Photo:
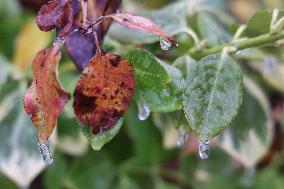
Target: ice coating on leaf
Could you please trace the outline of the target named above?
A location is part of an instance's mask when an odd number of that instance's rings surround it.
[[[199,155],[201,159],[207,159],[209,155],[209,148],[210,150],[209,145],[209,141],[207,140],[201,140],[199,144]]]
[[[178,135],[178,140],[176,142],[177,146],[182,146],[187,142],[188,138],[188,132],[182,132],[180,131]],[[181,127],[183,127],[182,125]]]
[[[141,103],[143,104],[138,103],[138,116],[139,120],[143,121],[144,120],[145,120],[149,117],[150,113],[149,107],[145,104]]]
[[[41,154],[44,162],[45,162],[46,165],[49,165],[53,163],[53,159],[51,155],[49,147],[48,142],[44,142],[46,143],[38,143],[38,147]]]
[[[129,28],[140,30],[145,32],[154,34],[164,38],[169,42],[174,45],[178,46],[178,45],[175,39],[168,34],[163,31],[162,30],[159,26],[149,19],[141,16],[137,16],[126,12],[117,12],[117,13],[107,16],[112,18],[119,23]]]
[[[36,21],[39,27],[42,31],[50,31],[56,28],[59,32],[59,36],[62,37],[66,35],[70,30],[72,26],[73,22],[73,9],[72,5],[70,1],[54,0],[50,0],[47,4],[43,5],[37,14],[37,16]]]
[[[135,86],[135,84],[132,65],[130,64],[119,56],[109,53],[104,53],[99,50],[97,50],[96,54],[85,67],[81,77],[77,84],[74,94],[74,103],[73,105],[75,113],[80,122],[91,127],[93,135],[112,128],[123,115],[127,109],[131,101]]]
[[[172,44],[170,44],[172,43],[166,40],[161,37],[160,40],[160,45],[161,49],[165,51],[169,50]]]
[[[47,141],[57,123],[57,118],[60,114],[64,106],[67,102],[69,100],[70,96],[61,86],[57,78],[57,67],[61,57],[61,54],[57,46],[52,47],[48,48],[41,51],[37,54],[33,62],[33,68],[34,78],[32,83],[30,87],[27,91],[24,97],[24,106],[26,111],[30,116],[32,121],[37,128],[39,132],[39,142],[43,143]]]

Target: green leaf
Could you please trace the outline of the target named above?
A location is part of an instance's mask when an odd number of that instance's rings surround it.
[[[194,73],[198,64],[196,61],[189,56],[187,55],[185,55],[178,58],[174,61],[173,66],[174,66],[179,69],[183,76],[183,77],[186,81],[190,81],[191,79],[189,78],[194,76]]]
[[[9,62],[8,64],[8,62],[0,53],[0,68],[1,66],[0,73],[0,93],[2,89],[1,88],[1,87],[6,81],[11,71],[11,67]]]
[[[0,179],[1,187],[5,188],[6,189],[17,189],[18,187],[9,179],[0,172]]]
[[[178,69],[173,66],[172,66],[161,61],[160,60],[161,65],[166,69],[171,78],[171,82],[167,84],[167,86],[160,92],[156,92],[148,88],[138,87],[140,86],[137,87],[135,92],[134,97],[137,103],[145,104],[149,109],[152,112],[169,112],[178,110],[182,109],[183,104],[182,101],[182,95],[185,84],[184,80],[182,77],[182,75]]]
[[[112,163],[106,154],[102,152],[88,151],[90,152],[82,157],[75,159],[68,168],[68,173],[64,179],[65,183],[65,188],[72,189],[109,189],[114,179],[116,174],[116,170]]]
[[[167,32],[170,35],[174,35],[182,32],[187,27],[186,18],[186,4],[183,2],[179,3],[175,3],[156,11],[141,13],[138,15],[144,16],[152,20],[161,27],[163,31]],[[123,43],[132,44],[139,44],[152,43],[160,40],[159,38],[150,34],[130,29],[126,29],[118,24],[114,23],[111,27],[109,32],[111,37]],[[120,30],[122,32],[116,32]]]
[[[43,182],[46,188],[49,189],[59,189],[63,188],[63,186],[64,180],[62,179],[65,175],[67,170],[67,161],[62,154],[56,153],[55,154],[53,158],[57,160],[53,162],[53,164],[46,169],[43,176]]]
[[[86,153],[88,149],[88,140],[84,136],[81,131],[79,125],[78,127],[78,122],[75,117],[69,118],[65,112],[63,112],[61,116],[58,119],[58,126],[59,124],[58,131],[58,139],[57,148],[64,152],[65,153],[74,156],[80,156]]]
[[[45,165],[40,154],[38,150],[37,143],[37,132],[31,121],[29,117],[25,112],[23,107],[22,98],[25,88],[21,82],[20,88],[16,81],[8,80],[2,88],[0,102],[0,136],[1,140],[0,147],[0,170],[7,176],[15,182],[20,187],[28,187],[35,178],[45,167]],[[57,135],[53,135],[52,139],[53,138]]]
[[[265,34],[270,32],[270,27],[272,16],[272,10],[261,10],[257,12],[256,12],[250,20],[248,21],[246,30],[245,31],[246,34],[250,37],[255,37],[260,35]],[[284,17],[284,11],[279,11],[279,17],[277,18],[281,18],[283,15]]]
[[[284,65],[280,63],[278,59],[274,57],[268,56],[267,56],[263,58],[263,62],[253,62],[253,61],[249,63],[253,68],[259,72],[267,83],[272,87],[277,90],[281,92],[284,92]]]
[[[198,14],[197,21],[198,27],[202,37],[207,39],[208,44],[211,46],[217,45],[219,44],[223,44],[230,41],[232,38],[218,19],[217,17],[210,13],[206,12],[201,12]]]
[[[160,180],[156,182],[155,184],[155,186],[156,184],[155,189],[180,189],[178,187],[166,182],[162,180]]]
[[[141,188],[135,180],[130,178],[131,177],[126,176],[122,175],[124,176],[121,176],[118,184],[118,189],[141,189]]]
[[[144,162],[153,164],[158,162],[163,158],[162,139],[160,132],[159,132],[150,119],[143,121],[138,120],[137,111],[137,110],[134,104],[132,104],[129,108],[125,116],[125,122],[127,126],[127,130],[130,137],[133,143],[135,152],[136,152],[138,159],[142,162]]]
[[[135,80],[137,85],[151,89],[157,92],[158,92],[162,91],[171,80],[170,76],[169,76],[167,71],[160,61],[153,55],[149,52],[147,50],[141,49],[134,49],[127,53],[125,57],[134,67]]]
[[[177,146],[176,144],[179,139],[179,132],[180,132],[184,133],[189,131],[189,127],[183,111],[179,111],[166,113],[154,113],[152,117],[153,117],[153,121],[155,124],[159,129],[163,135],[163,144],[166,148],[171,149],[169,148],[174,148]]]
[[[184,94],[184,111],[190,127],[201,140],[208,140],[219,134],[222,130],[226,128],[232,119],[237,113],[239,107],[242,101],[242,77],[240,68],[231,57],[224,55],[221,59],[221,55],[211,55],[200,60],[197,67],[192,69],[195,69],[194,74],[187,82],[188,85]]]
[[[117,135],[120,129],[123,124],[123,118],[120,118],[114,126],[110,129],[103,132],[97,134],[93,134],[91,130],[88,126],[82,125],[82,128],[81,126],[84,135],[86,136],[90,143],[94,151],[95,150],[100,150],[103,146]]]
[[[245,167],[253,167],[267,152],[270,147],[272,141],[273,129],[273,125],[269,103],[267,98],[261,89],[252,81],[247,78],[244,78],[244,85],[245,87],[243,99],[243,103],[238,114],[231,124],[231,126],[226,129],[219,138],[220,142],[222,148],[236,159],[240,161]]]

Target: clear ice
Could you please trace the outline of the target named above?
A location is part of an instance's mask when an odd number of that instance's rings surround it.
[[[176,141],[177,146],[183,146],[186,142],[188,139],[188,133],[183,132],[179,132],[179,136],[177,142]]]
[[[49,165],[53,163],[53,159],[51,155],[49,147],[48,142],[44,142],[46,143],[38,143],[38,147],[41,154],[44,162],[45,162],[46,165]]]
[[[145,104],[138,104],[138,116],[139,120],[143,121],[144,120],[145,120],[149,117],[150,113],[149,107]]]
[[[169,41],[161,37],[160,38],[160,45],[161,49],[166,51],[169,50],[172,45],[173,44]]]
[[[199,143],[199,155],[201,159],[207,159],[209,155],[209,141],[207,140],[201,140]]]

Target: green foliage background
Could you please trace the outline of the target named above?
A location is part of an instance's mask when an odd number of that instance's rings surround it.
[[[30,188],[35,189],[164,189],[223,189],[253,188],[258,189],[284,189],[284,124],[283,120],[284,86],[284,61],[283,40],[278,46],[272,45],[241,51],[224,60],[220,60],[220,55],[212,55],[200,61],[192,54],[198,48],[208,48],[230,42],[241,23],[247,24],[247,28],[240,37],[253,37],[268,33],[271,19],[272,8],[284,9],[284,0],[229,0],[191,0],[185,1],[153,0],[124,0],[123,10],[149,17],[177,39],[179,46],[168,51],[162,51],[159,46],[159,38],[146,34],[123,28],[117,24],[113,24],[104,42],[104,49],[122,55],[134,65],[137,84],[133,102],[125,115],[123,124],[118,134],[98,151],[94,151],[89,143],[97,140],[90,136],[86,139],[73,115],[72,100],[68,103],[58,121],[58,127],[51,140],[54,162],[51,166],[44,167],[37,148],[37,132],[23,109],[21,99],[32,78],[31,62],[18,60],[15,56],[24,57],[29,55],[35,45],[45,41],[43,48],[52,43],[53,34],[42,36],[40,41],[35,39],[38,32],[29,23],[34,23],[35,13],[21,6],[17,0],[0,0],[0,183],[0,189]],[[65,89],[72,93],[80,74],[71,63],[65,52],[59,68],[60,79]],[[198,155],[198,138],[203,139],[213,139],[210,144],[210,157],[206,160],[201,160]],[[138,119],[137,104],[147,104],[152,113],[145,122]],[[178,132],[189,132],[189,139],[181,148],[175,145],[179,139]],[[212,110],[206,110],[208,95],[212,90],[221,96],[212,102]],[[223,77],[213,85],[209,77],[215,77],[219,71]],[[208,124],[200,127],[205,116]],[[227,82],[233,74],[237,80]],[[23,38],[27,38],[27,42],[19,43]],[[204,135],[204,126],[209,132]],[[145,50],[136,49],[142,45]],[[200,73],[197,77],[193,77],[194,73]],[[212,115],[206,118],[205,113]],[[223,131],[229,122],[230,126]],[[222,75],[221,69],[227,74]],[[103,143],[109,140],[104,138]],[[203,39],[207,41],[204,46]],[[284,15],[280,10],[280,16]],[[233,114],[236,114],[232,122]]]

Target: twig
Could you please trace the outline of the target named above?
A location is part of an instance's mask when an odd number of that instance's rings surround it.
[[[225,44],[219,45],[216,46],[208,49],[202,50],[198,50],[195,48],[194,48],[189,51],[189,55],[190,55],[195,58],[199,59],[209,55],[214,54],[221,52],[224,48],[229,46],[231,47],[235,47],[236,49],[236,51],[253,47],[256,47],[264,45],[271,43],[273,43],[281,39],[284,39],[284,31],[281,31],[276,34],[264,34],[259,36],[238,41],[233,41]]]

